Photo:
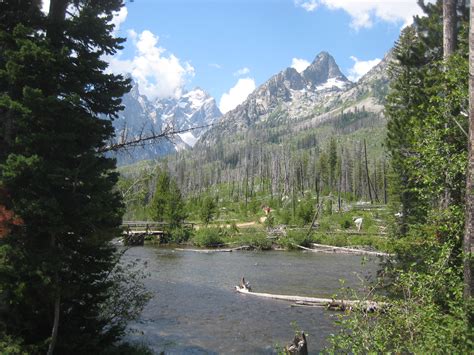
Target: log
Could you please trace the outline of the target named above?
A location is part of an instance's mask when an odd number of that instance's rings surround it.
[[[292,243],[295,247],[305,250],[317,253],[340,253],[358,255],[364,255],[381,256],[386,257],[393,256],[393,254],[387,254],[389,253],[371,251],[342,247],[338,247],[327,245],[318,244],[312,243],[317,249],[304,247],[296,244]]]
[[[383,252],[370,251],[359,249],[350,248],[344,247],[338,247],[327,245],[313,243],[311,244],[313,247],[320,248],[325,248],[333,251],[334,252],[343,252],[356,254],[367,255],[382,256],[386,257],[393,256],[393,254],[391,254]]]
[[[247,245],[243,245],[245,246],[240,246],[235,248],[231,248],[223,249],[224,248],[218,249],[199,249],[179,248],[175,248],[176,251],[187,251],[205,253],[224,252],[231,252],[241,250],[249,250],[251,247]]]
[[[386,304],[381,302],[367,301],[321,298],[301,296],[291,295],[284,295],[252,292],[247,289],[235,286],[235,290],[239,293],[262,298],[281,300],[294,302],[299,306],[322,306],[332,310],[344,310],[351,309],[354,307],[362,307],[363,310],[368,311],[374,311],[382,308],[386,306]]]

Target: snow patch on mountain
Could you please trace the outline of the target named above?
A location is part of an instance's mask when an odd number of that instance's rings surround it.
[[[316,91],[317,91],[336,88],[340,89],[344,89],[348,84],[348,82],[346,81],[341,80],[338,78],[329,78],[326,82],[320,85],[316,86]]]
[[[194,146],[198,139],[192,133],[188,131],[189,132],[186,132],[178,134],[178,135],[184,143],[185,142],[188,146],[192,147]]]

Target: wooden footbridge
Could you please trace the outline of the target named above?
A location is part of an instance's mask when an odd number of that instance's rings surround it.
[[[166,236],[169,225],[169,223],[164,222],[142,221],[124,221],[121,226],[123,232],[124,242],[125,245],[143,245],[146,237],[153,237],[157,241],[162,241]],[[193,229],[194,227],[194,223],[184,222],[181,226]]]

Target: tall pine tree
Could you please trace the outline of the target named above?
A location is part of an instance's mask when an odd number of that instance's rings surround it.
[[[129,90],[129,83],[120,76],[103,73],[107,66],[102,55],[113,55],[124,41],[113,37],[112,15],[122,7],[122,0],[52,0],[47,16],[40,9],[41,1],[5,0],[0,3],[0,186],[6,193],[6,202],[23,223],[0,240],[0,333],[8,338],[21,339],[28,352],[92,353],[116,341],[123,332],[126,318],[133,315],[134,311],[123,309],[115,317],[111,317],[112,293],[120,286],[113,272],[117,259],[116,252],[109,242],[118,232],[122,210],[121,198],[113,190],[117,177],[114,160],[99,153],[114,133],[111,121],[120,109],[120,97]]]

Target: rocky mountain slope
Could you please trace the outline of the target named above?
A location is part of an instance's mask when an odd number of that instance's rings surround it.
[[[233,110],[225,114],[217,125],[204,134],[197,146],[211,146],[217,143],[222,137],[229,137],[252,127],[271,127],[291,123],[293,129],[303,130],[325,122],[343,112],[349,112],[361,109],[374,113],[381,113],[383,108],[382,104],[388,85],[387,67],[391,57],[390,53],[375,67],[356,83],[349,81],[341,72],[333,57],[328,52],[320,52],[309,67],[299,74],[294,68],[288,68],[275,75],[253,92],[243,103]]]
[[[217,121],[222,115],[217,106],[214,98],[200,88],[196,88],[191,91],[186,92],[179,98],[158,99],[152,102],[145,96],[140,94],[137,82],[132,82],[132,90],[124,96],[122,102],[125,108],[114,122],[117,137],[123,137],[127,139],[132,139],[141,135],[146,136],[159,133],[171,126],[175,130],[184,130],[196,127],[201,127],[175,136],[170,140],[162,140],[147,144],[143,147],[135,148],[129,151],[122,152],[117,156],[119,164],[129,164],[140,160],[153,159],[166,155],[176,151],[192,147],[209,126]]]

